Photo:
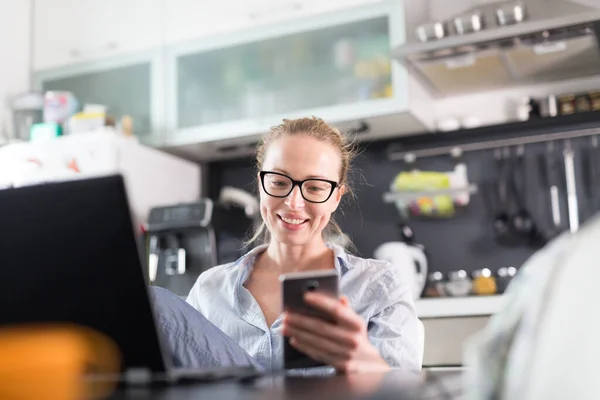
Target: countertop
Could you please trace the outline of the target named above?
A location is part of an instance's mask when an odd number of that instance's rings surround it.
[[[493,315],[501,309],[506,300],[506,296],[502,295],[494,295],[490,296],[447,297],[437,298],[423,298],[416,301],[416,307],[419,318],[440,318],[455,317],[478,316],[486,316]]]

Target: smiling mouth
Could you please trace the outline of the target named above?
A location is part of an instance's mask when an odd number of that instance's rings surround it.
[[[284,222],[291,225],[300,225],[308,221],[308,219],[293,219],[285,218],[279,215],[278,214],[279,219],[280,219]]]

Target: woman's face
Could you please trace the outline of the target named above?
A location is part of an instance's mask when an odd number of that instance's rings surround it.
[[[327,225],[333,212],[337,209],[345,188],[344,186],[335,189],[327,201],[323,203],[312,203],[303,198],[298,184],[285,198],[271,197],[260,183],[260,206],[261,214],[271,234],[272,239],[288,245],[304,245],[321,239],[322,231]],[[340,178],[341,158],[339,151],[326,142],[304,135],[295,135],[281,138],[271,143],[267,149],[261,170],[283,174],[298,182],[310,178],[330,180],[339,183]],[[284,193],[288,191],[290,181],[280,175],[271,175],[271,178],[265,177],[265,184],[270,193]],[[304,185],[302,189],[306,197],[314,199],[324,193],[329,194],[327,183],[312,181]]]

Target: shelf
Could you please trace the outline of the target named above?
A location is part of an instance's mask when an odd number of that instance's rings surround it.
[[[431,318],[465,317],[470,316],[488,316],[494,314],[500,310],[507,298],[502,295],[495,295],[493,296],[479,296],[461,297],[427,298],[416,300],[417,313],[420,319]]]
[[[388,153],[416,151],[433,147],[448,146],[460,146],[466,144],[492,140],[499,140],[517,138],[524,136],[543,135],[555,132],[563,132],[600,127],[600,111],[589,112],[546,118],[533,119],[526,121],[510,122],[467,129],[463,129],[447,132],[415,132],[414,134],[390,139],[381,140],[369,146],[383,150]]]
[[[431,196],[456,195],[469,195],[477,193],[478,189],[476,185],[472,184],[467,187],[459,188],[435,189],[430,190],[412,191],[390,192],[383,193],[383,201],[386,203],[393,203],[397,201],[404,201],[408,202],[417,200],[422,197]]]

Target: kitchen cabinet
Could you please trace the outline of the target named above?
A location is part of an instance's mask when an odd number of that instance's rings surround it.
[[[122,116],[127,115],[133,117],[133,131],[144,144],[155,145],[160,142],[160,135],[165,107],[163,102],[164,96],[164,90],[161,51],[154,51],[128,56],[118,56],[111,59],[67,66],[50,70],[34,73],[34,85],[36,90],[45,91],[71,91],[78,100],[80,108],[89,103],[106,105],[109,115],[119,120]]]
[[[302,17],[349,8],[362,4],[374,4],[383,0],[282,0],[222,0],[218,2],[205,2],[194,0],[171,0],[166,2],[164,14],[165,22],[165,43],[177,43],[188,40],[218,35],[283,21],[287,21]]]
[[[164,20],[162,13],[163,0],[35,0],[34,5],[34,53],[33,70],[40,70],[95,60],[107,59],[119,55],[129,54],[157,47],[162,44]]]
[[[284,118],[316,115],[341,127],[352,127],[365,120],[377,135],[393,134],[403,129],[414,132],[424,129],[420,119],[409,112],[410,104],[423,93],[411,93],[415,83],[410,80],[407,71],[391,60],[390,49],[405,39],[403,5],[401,1],[392,0],[363,5],[205,38],[168,47],[166,52],[167,88],[167,133],[164,146],[180,153],[192,152],[196,155],[213,156],[223,147],[227,150],[240,143],[250,143]],[[217,142],[220,146],[199,145]]]
[[[424,353],[423,366],[428,367],[442,367],[463,365],[465,348],[471,341],[472,336],[484,329],[490,318],[501,310],[507,302],[507,297],[503,295],[495,295],[493,296],[480,296],[458,297],[426,298],[420,299],[415,302],[418,317],[423,323],[425,331]]]

